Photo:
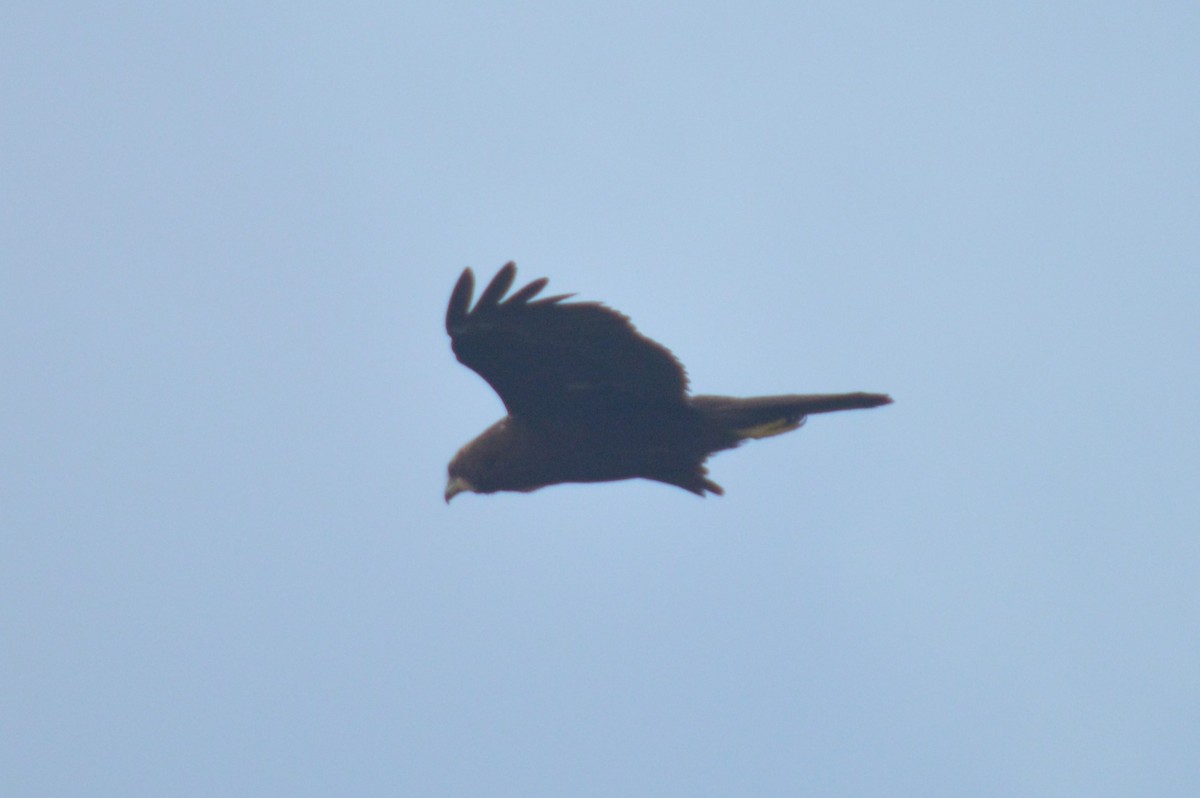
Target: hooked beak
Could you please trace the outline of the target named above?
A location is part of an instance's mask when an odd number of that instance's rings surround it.
[[[466,480],[460,477],[456,476],[450,478],[446,486],[444,497],[448,505],[452,498],[460,493],[468,491],[475,491],[474,487]]]

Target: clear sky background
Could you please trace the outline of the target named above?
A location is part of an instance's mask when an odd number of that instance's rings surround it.
[[[6,796],[643,795],[1198,796],[1200,789],[1200,7],[1195,2],[438,4],[28,4],[3,11],[0,35],[0,792]],[[630,482],[441,501],[447,460],[503,411],[487,384],[454,361],[441,323],[447,296],[463,266],[487,278],[509,258],[530,278],[615,306],[681,357],[698,392],[741,394],[866,390],[891,392],[893,407],[813,418],[804,430],[717,456],[711,474],[728,495],[704,500],[658,483]]]

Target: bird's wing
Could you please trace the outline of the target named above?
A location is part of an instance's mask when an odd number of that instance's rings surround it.
[[[502,267],[471,308],[474,285],[473,272],[466,268],[455,286],[447,310],[446,325],[457,360],[481,375],[496,390],[511,415],[532,419],[638,405],[677,405],[683,402],[687,384],[684,368],[665,347],[639,334],[627,317],[596,302],[563,303],[571,294],[534,299],[549,281],[539,278],[504,299],[514,280],[517,268],[511,262]]]

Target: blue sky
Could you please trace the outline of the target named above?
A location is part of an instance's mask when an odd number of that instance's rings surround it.
[[[225,4],[8,9],[0,26],[3,185],[0,200],[0,791],[7,795],[1197,795],[1200,740],[1200,442],[1193,405],[1200,390],[1200,49],[1200,11],[1191,3],[446,4]],[[464,265],[486,278],[511,258],[526,277],[615,306],[681,357],[698,392],[737,394],[871,390],[892,393],[893,407],[815,418],[801,431],[720,455],[709,464],[727,496],[703,500],[657,483],[626,482],[441,502],[447,459],[503,412],[488,386],[453,360],[441,323],[446,299]]]

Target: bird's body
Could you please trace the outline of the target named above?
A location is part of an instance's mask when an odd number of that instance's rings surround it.
[[[603,482],[643,476],[661,481],[676,482],[701,454],[703,446],[678,447],[678,441],[697,441],[701,440],[699,419],[683,407],[642,415],[605,413],[596,415],[589,423],[540,423],[507,416],[470,443],[466,451],[469,458],[482,457],[491,465],[488,478],[477,477],[470,483],[483,492],[498,490],[530,491],[546,485],[571,482]]]
[[[552,484],[645,478],[678,486],[699,495],[724,492],[707,477],[706,457],[751,438],[766,437],[798,428],[807,414],[877,406],[892,401],[885,395],[860,393],[742,398],[687,395],[685,371],[667,349],[639,334],[625,316],[596,303],[564,303],[565,295],[533,300],[547,282],[544,278],[529,284],[501,302],[516,276],[511,262],[501,269],[472,309],[473,273],[466,269],[453,292],[447,312],[447,327],[457,359],[483,376],[498,392],[510,413],[461,449],[450,463],[446,500],[461,492],[531,491]]]

